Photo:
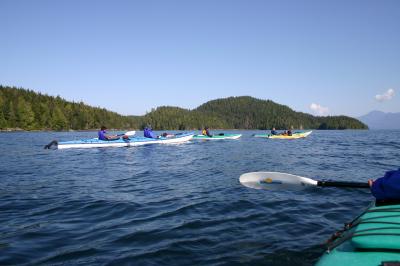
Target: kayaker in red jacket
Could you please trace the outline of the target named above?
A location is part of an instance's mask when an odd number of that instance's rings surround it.
[[[377,200],[378,201],[400,201],[400,169],[392,171],[387,171],[384,176],[375,180],[376,181],[370,180],[368,182],[372,193]]]

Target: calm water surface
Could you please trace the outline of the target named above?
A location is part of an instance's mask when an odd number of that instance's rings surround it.
[[[253,138],[252,134],[260,131],[239,131],[244,135],[238,140],[214,141],[194,141],[178,145],[152,145],[139,147],[56,150],[44,150],[43,146],[54,139],[67,140],[93,137],[96,132],[40,133],[0,133],[0,265],[206,265],[313,265],[324,251],[323,243],[333,232],[362,211],[372,199],[368,190],[319,188],[303,191],[279,191],[273,192],[254,190],[241,186],[238,179],[242,173],[256,171],[279,171],[319,179],[366,181],[383,175],[385,171],[398,168],[400,155],[400,131],[315,131],[306,139],[288,141]]]

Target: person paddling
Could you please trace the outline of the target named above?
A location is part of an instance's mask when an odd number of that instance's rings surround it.
[[[145,127],[144,130],[144,137],[149,138],[154,138],[156,139],[160,137],[158,136],[156,136],[152,130],[153,129],[149,126],[147,127]]]
[[[100,140],[104,140],[106,141],[111,140],[115,140],[120,138],[119,136],[115,135],[107,135],[106,129],[108,129],[104,126],[102,126],[100,130],[99,132],[98,130],[98,139]],[[125,138],[125,134],[123,137]]]
[[[273,127],[270,133],[272,135],[278,135],[277,131],[276,131],[275,127]]]
[[[209,131],[209,128],[207,127],[205,127],[202,132],[203,135],[210,137],[212,137],[212,136]]]
[[[376,199],[378,204],[390,204],[390,202],[400,202],[400,168],[397,170],[387,171],[384,176],[379,178],[374,181],[371,179],[367,181],[371,189],[371,192]]]

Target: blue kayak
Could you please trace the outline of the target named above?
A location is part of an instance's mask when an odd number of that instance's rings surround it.
[[[87,148],[110,147],[124,147],[137,146],[151,144],[165,144],[180,143],[188,141],[193,138],[194,134],[192,133],[179,133],[181,134],[170,135],[166,137],[153,138],[137,137],[133,137],[126,139],[120,138],[116,140],[100,140],[97,138],[77,140],[56,142],[56,146],[58,149],[77,148]]]

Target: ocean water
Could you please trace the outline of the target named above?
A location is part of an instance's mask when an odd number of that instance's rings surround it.
[[[97,132],[48,132],[0,133],[0,265],[280,265],[313,265],[324,252],[324,243],[331,234],[366,208],[373,198],[367,189],[316,188],[303,191],[264,191],[243,187],[238,180],[241,174],[254,171],[279,171],[321,180],[362,181],[383,176],[385,171],[400,168],[400,131],[347,131],[314,131],[307,139],[291,140],[271,140],[251,137],[256,131],[216,131],[212,133],[243,133],[242,139],[218,141],[193,141],[177,145],[151,145],[138,147],[55,150],[44,150],[43,146],[54,139],[69,140],[94,137]]]

